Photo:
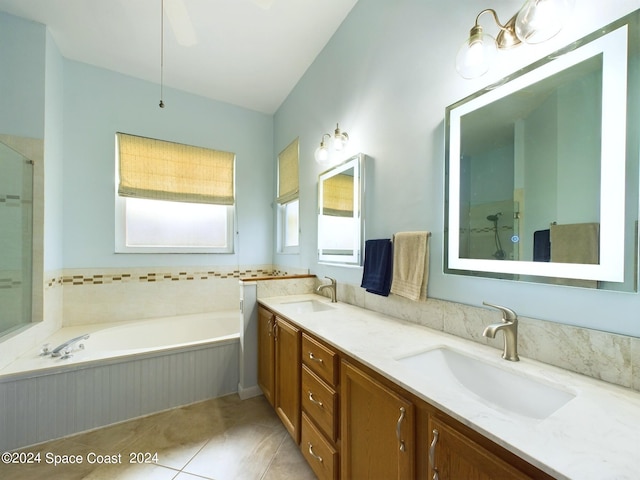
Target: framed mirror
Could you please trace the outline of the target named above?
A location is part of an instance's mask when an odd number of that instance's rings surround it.
[[[577,286],[635,291],[637,274],[638,128],[637,95],[630,86],[637,80],[637,32],[638,16],[637,12],[504,79],[499,85],[490,87],[452,105],[446,109],[447,154],[446,181],[445,272],[449,273],[566,284]]]
[[[359,266],[362,262],[364,230],[364,183],[365,155],[360,153],[320,174],[318,182],[318,258],[319,262]]]

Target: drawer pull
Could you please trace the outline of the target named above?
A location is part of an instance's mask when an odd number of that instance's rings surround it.
[[[309,400],[315,404],[321,407],[323,407],[323,405],[322,401],[320,401],[316,400],[313,396],[313,394],[310,390],[309,393]]]
[[[311,443],[309,441],[308,443],[308,451],[311,456],[317,460],[322,463],[323,461],[322,457],[318,455],[313,452],[313,447]]]
[[[433,439],[430,446],[429,451],[429,462],[431,466],[433,473],[432,480],[439,480],[439,474],[438,469],[435,465],[435,451],[439,436],[439,432],[436,428],[432,431],[433,435]]]
[[[400,416],[397,422],[396,428],[396,432],[397,438],[400,444],[399,450],[403,453],[406,449],[404,440],[402,440],[401,430],[402,428],[402,422],[403,424],[405,418],[406,410],[404,407],[400,407]]]
[[[323,359],[314,356],[313,352],[309,352],[309,359],[315,362],[322,363],[323,363]]]

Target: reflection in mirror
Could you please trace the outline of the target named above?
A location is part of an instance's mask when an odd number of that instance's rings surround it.
[[[359,154],[319,175],[318,190],[318,203],[319,207],[318,224],[318,247],[319,261],[323,262],[356,265],[360,265],[362,258],[363,221],[364,161],[364,154]]]
[[[446,273],[452,273],[630,291],[635,291],[637,274],[638,159],[637,144],[638,110],[636,89],[626,87],[636,84],[638,73],[638,17],[635,13],[508,78],[496,88],[488,88],[447,108],[447,154]]]

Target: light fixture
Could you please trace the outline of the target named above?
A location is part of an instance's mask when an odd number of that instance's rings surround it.
[[[570,15],[576,0],[528,0],[518,13],[515,24],[515,30],[518,37],[524,42],[531,44],[541,43],[555,36],[562,28]]]
[[[540,43],[549,39],[560,31],[576,0],[527,0],[523,7],[504,25],[499,21],[496,11],[492,9],[484,9],[477,15],[475,23],[470,32],[469,37],[460,48],[456,57],[456,68],[462,77],[469,79],[479,77],[488,71],[496,57],[497,51],[511,48],[523,43]],[[495,39],[491,35],[485,34],[479,20],[484,13],[491,13],[500,31]]]
[[[336,124],[336,128],[333,135],[326,133],[323,135],[319,146],[315,151],[314,156],[316,161],[321,164],[327,163],[330,157],[331,149],[338,151],[342,151],[349,141],[349,137],[346,132],[342,132],[339,128],[339,124]]]

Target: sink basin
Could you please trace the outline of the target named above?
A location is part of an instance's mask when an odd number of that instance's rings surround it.
[[[446,347],[440,347],[395,360],[412,369],[418,370],[431,379],[444,385],[454,383],[479,397],[484,403],[493,408],[504,409],[514,413],[537,419],[544,419],[575,397],[572,393],[537,380],[525,375],[520,375]]]
[[[280,305],[290,307],[293,313],[307,313],[324,311],[328,310],[332,310],[334,307],[325,303],[315,300],[306,300],[300,301],[285,302]]]

